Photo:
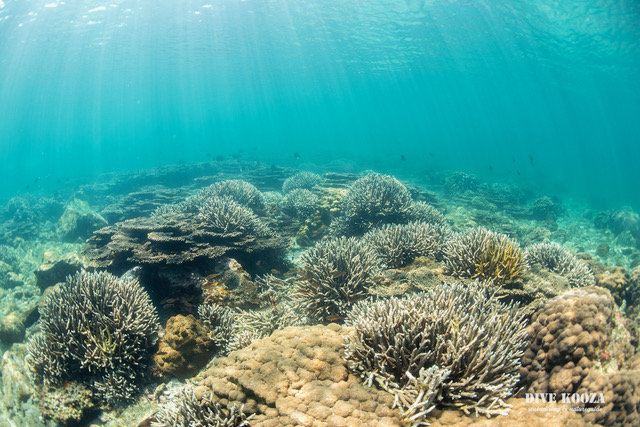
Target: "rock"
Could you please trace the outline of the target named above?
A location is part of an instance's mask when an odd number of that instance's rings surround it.
[[[12,312],[0,318],[0,340],[2,343],[9,344],[22,341],[25,335],[25,326],[23,322],[16,313]]]
[[[34,273],[36,277],[36,285],[43,290],[57,283],[64,282],[67,276],[74,274],[82,269],[82,264],[76,254],[71,252],[61,254],[55,251],[46,251],[43,255],[43,262]]]
[[[75,198],[67,207],[58,221],[57,228],[58,233],[63,240],[70,242],[75,242],[79,240],[84,240],[91,236],[92,232],[108,225],[106,220],[100,215],[91,209],[86,202]]]

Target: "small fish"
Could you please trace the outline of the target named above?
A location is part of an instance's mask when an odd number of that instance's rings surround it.
[[[36,183],[38,183],[40,179],[39,175],[38,177],[35,178],[33,182]]]
[[[294,276],[298,274],[297,270],[291,270],[287,272],[284,275],[284,276],[289,277]]]
[[[261,260],[258,260],[255,264],[256,266],[260,266],[261,264]]]
[[[534,166],[534,159],[532,155],[533,154],[529,154],[529,160],[531,165]]]
[[[272,269],[271,272],[272,274],[276,275],[280,275],[281,273],[280,271],[276,269]]]
[[[347,274],[345,273],[347,272],[339,272],[332,274],[332,277],[335,278],[339,278]]]
[[[218,161],[223,161],[225,160],[224,156],[220,155],[219,155],[215,157],[215,160]]]
[[[405,155],[402,154],[400,155],[401,161],[406,161],[406,159]]]
[[[300,153],[296,152],[294,154],[294,158],[297,160],[299,160],[301,157]]]
[[[491,165],[489,165],[489,168],[490,172],[493,172],[493,166]]]
[[[517,170],[518,177],[519,176],[521,176],[521,174],[520,170]]]
[[[169,298],[164,300],[160,303],[165,304],[172,304],[178,301],[180,299],[178,298]]]
[[[334,321],[339,321],[344,319],[344,317],[342,316],[335,315],[331,315],[326,317],[326,320],[333,322]]]
[[[218,273],[213,273],[215,274],[211,274],[206,277],[207,280],[212,280],[216,278],[221,275]]]

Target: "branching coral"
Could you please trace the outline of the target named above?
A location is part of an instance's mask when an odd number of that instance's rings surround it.
[[[237,232],[258,237],[269,237],[275,234],[252,210],[241,205],[230,198],[226,197],[212,197],[203,203],[199,211],[198,218],[208,226],[221,230],[224,234]]]
[[[198,315],[204,325],[209,331],[209,338],[215,343],[219,350],[224,349],[234,336],[237,318],[237,312],[227,307],[221,306],[214,304],[203,304],[198,307]]]
[[[508,281],[516,279],[527,267],[524,255],[517,242],[510,239],[506,235],[493,232],[484,228],[480,227],[456,235],[449,240],[445,246],[444,255],[445,267],[448,273],[458,277],[466,277],[492,281],[497,284],[503,284]]]
[[[423,201],[419,201],[412,204],[409,210],[408,217],[413,221],[424,222],[430,224],[443,226],[443,227],[447,225],[444,215],[439,211],[431,205]]]
[[[342,238],[321,242],[304,254],[302,259],[301,278],[297,283],[292,296],[302,311],[315,318],[326,320],[337,320],[345,316],[352,304],[366,297],[368,287],[374,284],[379,276],[380,262],[372,247],[354,238]]]
[[[370,174],[354,182],[343,200],[343,211],[344,215],[332,223],[332,235],[336,236],[343,235],[351,235],[356,236],[361,235],[370,229],[386,224],[405,223],[409,220],[412,209],[412,198],[406,187],[393,177],[379,174]]]
[[[308,172],[300,172],[286,179],[283,184],[282,190],[285,195],[297,189],[305,189],[309,190],[318,185],[322,183],[322,177],[314,173]]]
[[[108,273],[90,273],[82,272],[67,278],[66,283],[44,296],[40,311],[40,322],[41,332],[29,342],[27,359],[35,384],[47,386],[60,386],[66,381],[75,381],[89,385],[101,402],[109,404],[119,400],[132,398],[144,374],[159,327],[157,315],[149,297],[137,281],[120,279]]]
[[[362,301],[354,306],[345,323],[355,330],[345,337],[345,358],[350,368],[359,373],[369,385],[375,384],[395,395],[395,404],[400,407],[407,421],[418,422],[435,406],[452,406],[469,413],[492,415],[508,412],[504,400],[511,395],[519,377],[518,371],[526,337],[525,322],[517,307],[496,302],[483,286],[444,285],[427,293],[372,302]]]
[[[319,200],[318,197],[308,190],[304,189],[295,189],[288,193],[280,202],[281,210],[286,214],[293,217],[304,218],[308,217],[316,212]]]
[[[436,257],[440,255],[446,233],[446,228],[440,225],[434,225],[421,222],[415,222],[404,225],[388,225],[371,231],[364,235],[364,241],[372,246],[385,265],[390,268],[397,268],[409,265],[417,256],[429,256]]]
[[[238,204],[253,211],[261,212],[266,209],[265,197],[254,185],[242,180],[228,180],[215,183],[201,190],[194,195],[189,197],[182,202],[175,204],[164,205],[158,208],[153,215],[157,215],[183,213],[196,213],[200,211],[203,206],[213,199],[223,198],[227,198],[232,200]]]
[[[249,427],[249,422],[253,415],[248,416],[243,413],[243,406],[231,405],[227,408],[218,403],[213,403],[211,393],[203,391],[199,397],[193,386],[185,386],[179,390],[164,403],[155,415],[155,420],[150,424],[155,427],[190,427],[205,426],[228,427]]]
[[[538,264],[551,271],[557,273],[566,278],[571,286],[578,287],[595,285],[595,278],[591,269],[568,250],[560,245],[555,243],[540,243],[531,246],[525,250],[526,259],[530,265],[534,264]]]

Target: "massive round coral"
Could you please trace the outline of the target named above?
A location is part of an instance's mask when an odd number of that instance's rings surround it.
[[[368,287],[375,284],[380,272],[380,261],[371,246],[354,238],[341,238],[324,241],[319,243],[302,256],[303,264],[300,270],[301,278],[296,284],[293,294],[294,299],[305,313],[313,317],[324,320],[338,320],[346,315],[352,304],[366,297]]]
[[[304,189],[309,190],[318,185],[322,183],[322,177],[314,173],[310,172],[300,172],[288,178],[284,181],[282,189],[284,194],[287,194],[295,190],[300,189]]]
[[[510,396],[519,378],[520,357],[523,353],[526,335],[524,319],[515,306],[497,303],[484,287],[453,284],[440,287],[426,293],[372,302],[363,301],[355,305],[344,323],[354,328],[353,332],[345,337],[345,357],[349,367],[360,374],[369,385],[374,384],[393,393],[407,420],[414,422],[421,419],[435,406],[454,406],[468,413],[493,415],[507,412],[503,400]]]
[[[27,361],[35,383],[41,386],[61,386],[67,381],[83,383],[91,388],[99,401],[109,404],[116,401],[133,397],[145,373],[159,328],[156,312],[149,297],[137,281],[118,278],[106,272],[87,273],[81,272],[67,278],[65,283],[44,296],[40,310],[40,332],[29,342]]]

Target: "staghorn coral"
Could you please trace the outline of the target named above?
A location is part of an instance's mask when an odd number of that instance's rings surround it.
[[[276,330],[289,326],[303,325],[307,319],[299,315],[288,305],[281,303],[262,310],[232,310],[226,307],[209,304],[201,305],[197,310],[204,324],[210,331],[209,336],[217,345],[219,354],[227,354],[232,351],[245,347],[255,340],[269,335]]]
[[[370,231],[362,238],[368,245],[372,246],[384,264],[389,268],[398,268],[410,264],[416,257],[423,256],[436,257],[440,256],[447,229],[441,225],[435,225],[422,222],[413,222],[405,225],[387,225],[381,228]]]
[[[555,243],[539,243],[531,246],[525,250],[525,255],[527,262],[531,265],[536,263],[551,271],[559,274],[567,279],[571,286],[577,287],[586,286],[593,286],[595,283],[595,278],[593,273],[587,265],[579,260],[570,251]]]
[[[498,285],[518,278],[527,268],[527,263],[518,243],[503,234],[493,232],[482,227],[478,227],[455,235],[446,243],[444,251],[444,262],[446,271],[454,276],[473,278],[492,281]]]
[[[640,420],[640,390],[638,382],[640,365],[640,359],[631,343],[632,339],[609,291],[598,287],[585,287],[572,289],[551,300],[533,316],[531,324],[528,328],[529,342],[522,360],[521,375],[523,391],[531,393],[603,393],[605,402],[600,412],[584,414],[586,420],[607,425],[637,425]]]
[[[439,211],[431,205],[423,201],[413,202],[410,208],[408,214],[408,218],[413,221],[424,222],[429,224],[438,225],[446,227],[447,225],[444,215]]]
[[[280,203],[281,210],[286,214],[293,217],[302,218],[306,218],[315,213],[319,202],[319,198],[308,190],[304,189],[295,189],[284,196]]]
[[[243,411],[243,407],[235,404],[225,407],[219,403],[212,403],[212,394],[205,390],[197,390],[190,384],[179,389],[167,399],[154,416],[155,420],[150,423],[152,427],[203,427],[207,426],[216,427],[249,427],[252,415],[247,416]]]
[[[227,307],[213,304],[205,304],[198,307],[198,315],[202,321],[203,325],[209,330],[209,338],[214,342],[217,347],[218,351],[224,350],[234,336],[237,317],[237,312]]]
[[[398,410],[392,410],[393,397],[386,392],[365,386],[359,376],[349,372],[341,355],[342,336],[348,331],[335,324],[325,326],[289,327],[275,332],[269,337],[258,340],[248,347],[216,360],[194,380],[201,386],[213,391],[215,401],[224,404],[244,404],[245,413],[257,413],[250,423],[254,427],[274,427],[300,425],[318,425],[341,426],[348,425],[385,426],[401,426]]]
[[[120,279],[106,272],[94,273],[81,272],[67,278],[67,282],[44,296],[40,311],[40,327],[42,332],[34,336],[28,344],[27,360],[34,382],[40,386],[62,386],[65,381],[76,381],[90,387],[100,402],[108,404],[132,398],[144,376],[159,327],[157,315],[149,297],[136,280]]]
[[[344,356],[350,369],[360,374],[368,385],[375,384],[395,395],[395,405],[401,408],[406,421],[418,422],[436,406],[458,408],[467,413],[492,415],[508,413],[504,399],[510,396],[519,377],[518,370],[526,339],[524,318],[515,305],[504,305],[493,300],[485,287],[454,284],[442,286],[426,293],[372,302],[364,301],[354,306],[345,323],[355,330],[346,336]]]
[[[225,234],[236,233],[258,237],[272,237],[275,233],[250,209],[245,207],[228,197],[211,197],[200,208],[198,214],[198,219],[208,226],[218,230]]]
[[[338,320],[346,315],[352,304],[366,297],[368,287],[376,283],[380,273],[380,261],[372,247],[354,238],[347,238],[343,237],[320,242],[304,254],[302,258],[303,264],[300,270],[301,278],[296,284],[292,297],[294,301],[301,310],[312,317],[324,320]]]
[[[152,216],[158,216],[168,214],[172,215],[183,213],[197,213],[206,204],[213,199],[222,198],[227,198],[232,200],[238,204],[253,211],[262,212],[266,209],[265,197],[254,185],[242,180],[227,180],[225,181],[217,182],[201,190],[195,194],[178,203],[164,205],[157,208]]]
[[[412,198],[406,187],[393,177],[386,175],[370,174],[354,182],[347,193],[343,200],[343,209],[344,217],[331,225],[333,236],[345,235],[360,236],[370,229],[384,224],[401,223],[406,223],[409,218],[412,207]]]
[[[282,189],[283,193],[286,194],[298,189],[304,189],[308,190],[312,189],[316,186],[321,184],[323,181],[322,177],[314,173],[308,172],[300,172],[286,179],[283,184]]]

